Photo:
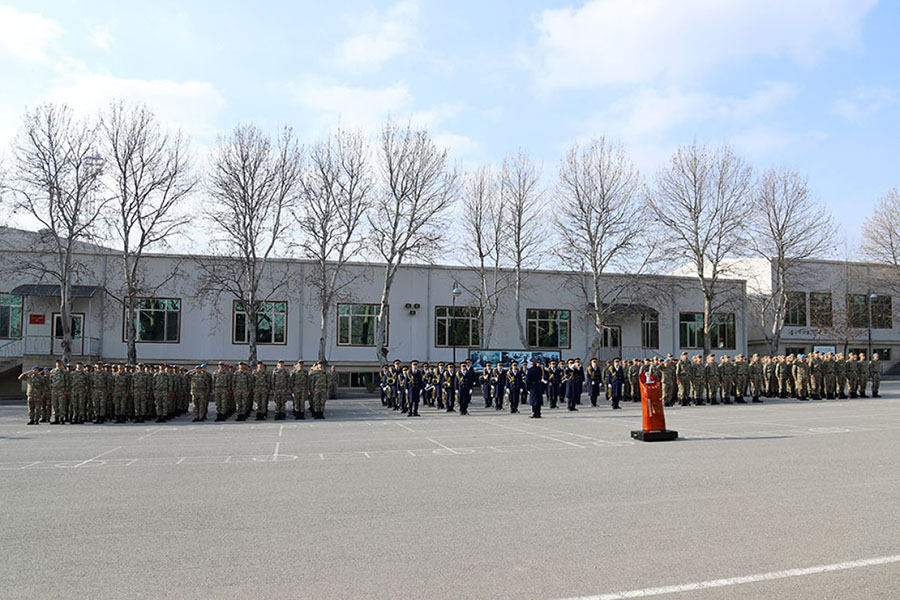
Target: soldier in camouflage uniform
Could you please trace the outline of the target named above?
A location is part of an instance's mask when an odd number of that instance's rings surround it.
[[[70,374],[71,388],[71,403],[72,423],[78,424],[85,422],[87,399],[89,384],[89,377],[87,373],[84,369],[83,363],[77,362],[75,371]]]
[[[324,410],[328,395],[329,379],[328,373],[324,369],[324,365],[318,362],[316,366],[310,374],[311,384],[313,391],[312,403],[313,411],[313,419],[324,419]]]
[[[665,360],[661,368],[661,384],[664,403],[665,406],[673,406],[675,402],[675,382],[676,378],[675,374],[676,370],[675,364],[670,355]]]
[[[723,355],[718,366],[719,374],[719,380],[723,404],[731,404],[731,397],[734,392],[734,380],[735,376],[733,363],[731,363],[729,356]],[[710,404],[714,403],[714,399],[710,399]]]
[[[869,369],[868,368],[868,361],[865,354],[861,353],[857,362],[857,376],[858,398],[867,398],[866,391],[868,380]]]
[[[849,397],[853,399],[857,398],[858,376],[857,366],[858,364],[857,356],[855,354],[851,353],[848,360],[846,362],[846,376],[849,392]]]
[[[271,378],[273,394],[273,399],[275,406],[275,420],[284,420],[286,417],[286,402],[291,386],[291,372],[285,369],[285,361],[279,360],[275,369],[273,370]]]
[[[23,373],[18,377],[18,381],[26,381],[26,395],[28,414],[28,425],[38,425],[40,406],[39,386],[38,381],[42,377],[40,366],[34,366],[31,370]]]
[[[52,404],[53,420],[50,424],[58,424],[65,423],[68,410],[68,404],[67,391],[69,375],[68,371],[61,360],[57,360],[56,365],[49,375],[50,381],[50,388]]]
[[[809,392],[809,384],[811,372],[809,363],[805,354],[801,354],[793,364],[793,376],[798,399],[802,401],[808,401],[807,396]]]
[[[205,362],[194,369],[187,372],[185,376],[189,384],[194,417],[192,422],[199,422],[206,421],[209,401],[209,397],[212,386],[212,377],[206,370]]]
[[[738,403],[745,403],[745,398],[748,392],[749,378],[749,365],[744,354],[739,354],[736,359],[733,365],[735,378],[735,401]]]
[[[695,355],[691,363],[690,377],[691,389],[691,393],[695,406],[705,405],[704,396],[706,385],[705,368],[700,355]]]
[[[709,400],[710,404],[719,404],[717,399],[718,395],[720,372],[718,366],[715,361],[715,356],[711,353],[707,358],[706,362],[703,368],[703,374],[706,385],[705,391]]]
[[[42,371],[39,386],[41,392],[40,403],[40,422],[44,422],[49,423],[52,415],[52,406],[50,384],[50,376],[51,368],[45,367]]]
[[[870,378],[872,383],[871,386],[872,398],[880,398],[880,383],[882,372],[882,363],[877,352],[873,354],[872,358],[869,362],[868,369]]]
[[[152,380],[153,388],[153,393],[157,417],[156,422],[163,423],[170,417],[168,405],[168,398],[170,390],[170,380],[164,366],[160,365],[153,374]]]
[[[764,394],[769,398],[777,397],[778,393],[777,389],[778,385],[777,379],[775,373],[775,369],[777,362],[774,357],[765,356],[763,360]]]
[[[291,386],[293,402],[293,411],[295,419],[305,419],[305,408],[309,390],[309,375],[304,366],[304,362],[300,359],[294,367],[291,373]],[[387,371],[385,366],[383,372]]]
[[[817,400],[824,399],[825,395],[824,389],[822,367],[822,360],[818,351],[814,351],[809,359],[811,383],[811,393],[812,399]]]
[[[216,407],[216,422],[223,421],[228,417],[229,394],[231,389],[231,381],[232,379],[230,371],[223,362],[218,362],[218,368],[213,375],[213,390]]]
[[[94,424],[102,424],[106,417],[105,402],[107,391],[106,387],[107,383],[107,374],[103,365],[98,363],[95,368],[91,373],[91,398],[94,416]]]
[[[678,388],[678,399],[681,406],[688,406],[692,400],[691,391],[691,372],[692,370],[691,363],[688,359],[688,352],[683,352],[675,367],[675,376]]]
[[[132,376],[132,392],[134,403],[134,411],[135,423],[142,423],[150,414],[149,406],[152,383],[152,377],[146,365],[139,365]]]
[[[843,354],[842,353],[837,355],[835,362],[836,390],[838,399],[847,399],[846,391],[847,375],[847,363]]]
[[[131,374],[127,372],[125,365],[119,365],[113,375],[112,380],[115,422],[118,423],[124,423],[131,415],[127,413],[127,398],[129,393]]]
[[[270,375],[266,369],[265,365],[262,361],[258,361],[256,370],[253,374],[253,397],[256,404],[256,420],[266,420],[269,395],[271,384]]]
[[[754,353],[748,366],[748,377],[750,393],[753,403],[759,403],[763,401],[760,398],[764,391],[763,383],[764,381],[764,374],[763,363],[758,355]]]
[[[778,356],[775,368],[775,373],[778,385],[777,390],[776,397],[783,398],[787,398],[788,396],[789,387],[787,373],[789,366],[784,356]]]
[[[253,381],[251,372],[249,370],[246,363],[241,362],[238,369],[233,375],[232,379],[233,393],[236,406],[235,410],[237,414],[236,420],[241,421],[245,421],[249,415],[251,410],[251,398]]]
[[[836,376],[834,356],[830,351],[825,356],[821,363],[820,369],[821,373],[824,395],[825,399],[835,399],[836,395]]]

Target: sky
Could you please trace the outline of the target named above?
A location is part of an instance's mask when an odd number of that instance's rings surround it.
[[[900,3],[855,0],[595,0],[587,2],[427,0],[312,2],[145,1],[0,1],[0,156],[7,155],[25,109],[45,101],[65,102],[90,115],[119,98],[147,103],[166,125],[188,132],[199,155],[236,124],[252,122],[268,130],[291,124],[304,141],[312,141],[339,124],[375,132],[389,115],[427,128],[464,168],[499,161],[522,147],[542,164],[545,180],[551,187],[559,158],[572,143],[603,135],[623,143],[648,180],[680,144],[730,144],[758,169],[789,167],[807,175],[814,194],[829,208],[852,246],[878,198],[900,183]]]

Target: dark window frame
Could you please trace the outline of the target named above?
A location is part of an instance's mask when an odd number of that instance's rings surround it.
[[[784,326],[789,327],[806,327],[809,321],[808,316],[808,296],[806,292],[798,291],[789,291],[785,293],[785,303]],[[802,296],[802,309],[800,306],[797,296]],[[794,316],[803,318],[796,320],[791,319]],[[793,300],[792,295],[796,297]]]
[[[483,339],[484,327],[483,311],[482,307],[474,306],[468,306],[434,305],[434,348],[480,348]],[[465,320],[469,321],[477,319],[478,323],[478,328],[479,344],[463,344],[458,342],[454,345],[449,343],[443,344],[438,344],[438,323],[439,319],[444,319],[449,320],[451,328],[454,320]],[[459,317],[455,316],[445,317],[439,317],[437,313],[439,309],[458,310],[465,309],[477,311],[477,317]],[[469,342],[471,342],[472,328],[470,324],[469,333]]]
[[[572,317],[572,313],[571,309],[565,308],[526,308],[526,340],[529,348],[552,349],[571,349],[572,345],[572,328],[571,323]],[[541,322],[554,322],[558,323],[562,322],[566,322],[568,343],[567,345],[546,346],[535,344],[531,344],[531,326],[532,322],[538,323]],[[568,313],[568,317],[564,319],[543,319],[538,316],[530,319],[529,315],[530,310],[538,313],[541,311],[552,311],[558,313],[564,311]],[[557,331],[557,342],[559,339],[559,334]]]
[[[4,335],[0,335],[0,340],[18,340],[23,339],[25,326],[24,319],[24,296],[13,294],[6,292],[2,292],[0,295],[12,297],[20,299],[18,307],[19,311],[19,336]],[[3,307],[8,307],[10,310],[9,326],[7,330],[6,334],[10,333],[12,329],[12,310],[14,306],[10,304],[4,304]]]
[[[344,343],[340,342],[340,320],[342,315],[340,313],[340,307],[345,305],[354,306],[371,306],[380,307],[380,303],[345,302],[341,302],[336,304],[335,326],[336,324],[335,335],[335,341],[337,346],[344,347],[360,347],[371,348],[375,347],[374,336],[372,344],[362,344]],[[385,332],[385,345],[389,344],[390,320],[390,307],[388,306],[386,310],[387,316],[387,322]],[[374,315],[377,328],[378,314]],[[352,319],[352,315],[347,315]]]
[[[262,303],[269,304],[274,304],[283,303],[285,307],[284,313],[284,340],[281,342],[263,342],[257,341],[256,345],[275,346],[282,346],[287,345],[288,341],[289,319],[289,302],[286,300],[267,300]],[[246,311],[237,311],[237,304],[243,302],[233,298],[232,313],[231,340],[232,345],[249,345],[249,335],[250,331],[246,326],[245,320],[245,329],[247,333],[247,339],[243,342],[235,340],[236,324],[238,312],[242,314],[246,315]],[[273,338],[274,336],[274,324],[273,326]]]
[[[157,300],[168,301],[175,300],[179,302],[178,317],[178,333],[175,341],[166,341],[144,340],[138,339],[139,327],[136,323],[136,337],[135,342],[142,344],[180,344],[180,333],[183,320],[182,315],[183,299],[178,297],[148,297],[135,297],[135,302],[142,300]],[[125,327],[126,321],[128,317],[127,312],[127,307],[123,307],[122,338],[123,343],[127,342],[126,338]],[[138,311],[147,309],[135,309]],[[167,308],[164,312],[170,312]]]

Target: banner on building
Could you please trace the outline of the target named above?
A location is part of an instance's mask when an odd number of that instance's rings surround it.
[[[469,350],[469,358],[473,367],[477,371],[483,370],[485,363],[490,362],[494,365],[499,363],[508,368],[512,361],[517,361],[520,366],[524,364],[527,368],[528,361],[533,359],[539,361],[546,366],[552,360],[559,361],[561,356],[560,351],[536,351],[514,350]]]

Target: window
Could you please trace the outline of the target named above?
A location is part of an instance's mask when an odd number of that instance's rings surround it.
[[[868,309],[865,294],[849,294],[847,297],[847,320],[849,327],[856,328],[867,328],[868,324]]]
[[[810,293],[809,297],[810,313],[810,324],[814,327],[832,327],[833,321],[832,297],[831,293]]]
[[[482,326],[481,319],[481,311],[479,307],[457,307],[439,306],[435,308],[436,328],[436,347],[459,346],[465,346],[476,347],[480,345],[481,330]]]
[[[274,302],[261,302],[256,314],[257,326],[256,344],[286,344],[286,328],[287,302],[276,301]],[[248,339],[251,334],[251,329],[243,303],[239,301],[234,301],[234,318],[233,343],[238,344],[248,343]]]
[[[733,313],[725,313],[723,314],[714,314],[712,317],[713,324],[710,328],[710,347],[721,349],[736,349],[735,322],[735,318]]]
[[[873,356],[877,353],[879,360],[884,361],[891,361],[891,348],[873,348]]]
[[[890,295],[878,294],[871,298],[871,325],[873,329],[892,329],[893,325],[892,312],[892,299]]]
[[[785,347],[785,357],[792,354],[796,356],[807,353],[806,347]]]
[[[650,348],[655,349],[659,347],[659,325],[658,314],[642,314],[642,348]]]
[[[621,330],[619,327],[609,326],[604,326],[601,335],[600,346],[604,348],[619,348],[621,345]]]
[[[680,339],[680,348],[702,348],[704,344],[704,336],[703,327],[704,317],[703,313],[680,313],[680,325],[679,329]]]
[[[338,386],[342,388],[368,388],[377,386],[377,373],[373,372],[350,372],[342,371],[338,373]]]
[[[785,326],[798,326],[805,327],[807,324],[807,319],[806,292],[786,292],[785,314],[784,323]]]
[[[17,339],[22,337],[23,309],[23,296],[8,294],[0,294],[0,339]]]
[[[546,348],[570,348],[570,310],[529,309],[526,312],[527,321],[528,343],[529,347]]]
[[[180,299],[148,298],[135,298],[134,305],[135,341],[140,342],[178,343],[180,332],[180,309],[181,303]],[[125,328],[123,323],[123,342],[125,339]]]
[[[377,318],[380,306],[379,304],[338,304],[338,329],[337,344],[351,346],[375,346],[375,332],[377,324]]]

